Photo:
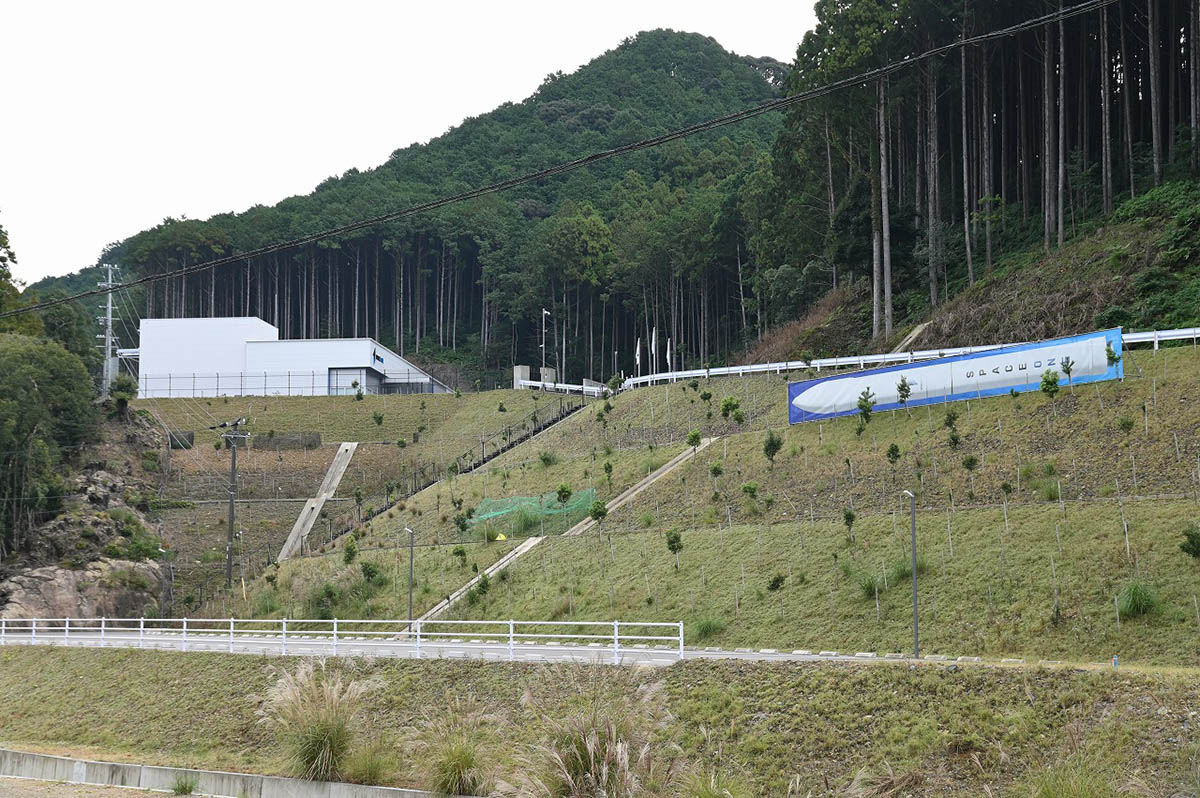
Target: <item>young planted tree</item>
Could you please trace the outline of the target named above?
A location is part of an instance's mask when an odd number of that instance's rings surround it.
[[[962,464],[964,468],[968,471],[970,483],[970,493],[973,498],[974,495],[974,490],[973,475],[979,463],[978,458],[973,455],[968,455],[963,459]]]
[[[766,438],[764,442],[763,449],[764,454],[773,467],[774,462],[774,458],[782,448],[782,438],[772,430],[768,430]]]
[[[848,507],[843,509],[843,522],[847,530],[848,539],[853,546],[856,542],[853,530],[853,526],[856,520],[856,514],[854,510]]]
[[[1040,385],[1040,390],[1050,399],[1052,406],[1052,411],[1056,415],[1056,408],[1054,404],[1055,395],[1060,391],[1058,376],[1057,372],[1052,369],[1048,369],[1042,374]]]
[[[702,440],[700,431],[698,429],[694,429],[689,432],[686,439],[687,445],[693,448],[693,452],[694,454]]]
[[[1069,386],[1072,394],[1073,394],[1073,384],[1071,380],[1072,373],[1075,363],[1070,357],[1062,357],[1059,367],[1063,374],[1067,377]]]
[[[911,413],[908,404],[909,399],[911,395],[911,385],[903,374],[897,384],[897,394],[900,402],[906,411],[906,415],[911,419]]]
[[[604,502],[597,500],[591,506],[589,510],[589,517],[596,523],[598,528],[600,523],[607,515],[607,508]]]
[[[679,555],[683,548],[682,536],[680,530],[673,529],[666,532],[666,544],[669,552],[673,554],[675,558],[675,570],[679,570]]]
[[[573,489],[567,484],[563,483],[558,486],[556,493],[556,498],[560,506],[564,508],[573,494]],[[564,526],[564,532],[567,530],[568,516],[565,510],[563,514]]]
[[[886,456],[892,470],[893,479],[895,475],[895,468],[901,456],[901,452],[898,445],[893,442],[889,446],[886,452]]]
[[[875,396],[868,387],[862,391],[858,398],[856,405],[858,410],[859,418],[856,430],[856,435],[860,437],[865,430],[871,419],[875,403]]]
[[[603,468],[609,488],[611,489],[612,485],[612,478],[613,466],[610,461],[605,461]]]

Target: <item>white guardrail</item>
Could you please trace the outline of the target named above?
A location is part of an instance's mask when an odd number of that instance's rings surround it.
[[[621,386],[626,389],[664,382],[674,382],[682,379],[705,378],[716,376],[743,376],[748,374],[779,373],[797,370],[850,367],[861,369],[871,366],[913,362],[992,350],[1028,342],[1012,343],[864,355],[818,358],[808,361],[799,360],[663,372],[627,378]],[[1161,341],[1190,340],[1195,344],[1200,335],[1200,327],[1167,330],[1123,333],[1122,340],[1125,345],[1151,343],[1157,350]],[[562,390],[579,386],[558,386],[556,390]],[[547,389],[553,390],[553,383],[544,383]],[[544,384],[531,382],[530,387]]]
[[[578,645],[609,648],[614,665],[619,663],[622,650],[640,646],[665,646],[683,659],[684,633],[682,622],[574,621],[570,622],[449,620],[275,619],[176,619],[50,618],[0,619],[0,645],[68,645],[129,648],[168,647],[188,651],[190,645],[197,650],[261,651],[267,646],[286,656],[290,637],[294,654],[320,647],[337,657],[339,645],[357,652],[370,647],[372,656],[407,651],[421,658],[423,646],[427,651],[445,648],[490,650],[505,649],[510,662],[521,645]]]

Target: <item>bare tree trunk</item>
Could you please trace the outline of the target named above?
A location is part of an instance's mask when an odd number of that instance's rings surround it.
[[[891,263],[890,215],[889,204],[889,175],[887,109],[884,84],[881,78],[878,87],[879,100],[880,150],[880,173],[881,183],[880,188],[881,212],[883,301],[884,309],[884,335],[889,338],[892,334],[893,317]]]
[[[1059,33],[1058,41],[1059,55],[1058,84],[1057,157],[1056,206],[1057,244],[1060,248],[1064,242],[1064,200],[1066,152],[1065,133],[1065,110],[1067,98],[1065,88],[1065,34],[1064,21],[1060,18],[1058,23]],[[1060,0],[1060,12],[1063,4]]]
[[[931,64],[927,72],[928,81],[927,90],[927,145],[926,182],[927,218],[928,270],[931,307],[936,307],[938,303],[938,295],[937,218],[938,214],[936,185],[938,181],[937,170],[938,160],[937,96],[936,75]]]
[[[982,158],[984,205],[985,260],[987,273],[991,274],[993,265],[992,216],[994,205],[992,134],[993,121],[991,109],[991,94],[989,52],[986,43],[982,48],[983,103]]]
[[[746,304],[744,286],[743,269],[742,260],[740,254],[740,239],[736,239],[735,243],[738,277],[739,303],[742,325],[742,332],[745,333],[748,328],[746,314]]]
[[[1026,105],[1026,90],[1023,66],[1025,60],[1023,54],[1019,53],[1017,58],[1018,70],[1018,140],[1021,182],[1022,219],[1027,220],[1029,215],[1030,195],[1030,185],[1032,176],[1030,147]]]
[[[1131,82],[1132,78],[1129,63],[1129,51],[1127,47],[1123,13],[1122,18],[1119,22],[1118,27],[1120,38],[1122,79],[1121,84],[1121,93],[1124,121],[1124,141],[1125,157],[1128,173],[1130,198],[1134,197],[1136,192],[1135,169],[1133,158],[1133,141],[1132,118],[1130,102]]]
[[[1043,146],[1042,169],[1042,207],[1044,220],[1043,243],[1045,251],[1050,250],[1051,232],[1055,225],[1053,200],[1054,196],[1053,184],[1055,174],[1053,166],[1054,162],[1054,115],[1052,111],[1053,80],[1052,55],[1053,50],[1052,39],[1052,27],[1047,25],[1044,30],[1043,67]]]
[[[1162,139],[1160,97],[1161,91],[1159,69],[1159,31],[1157,7],[1160,0],[1147,0],[1148,15],[1147,22],[1150,96],[1151,114],[1153,166],[1154,183],[1156,187],[1161,183],[1162,163]]]
[[[880,336],[882,317],[882,244],[880,187],[882,182],[879,173],[878,148],[873,148],[869,159],[871,167],[870,179],[871,187],[872,264],[871,290],[872,294],[872,338],[876,340]],[[876,123],[873,127],[875,131],[880,130],[878,119],[883,110],[878,103],[875,111]]]
[[[960,87],[962,160],[963,200],[963,221],[965,254],[969,286],[974,286],[974,277],[972,250],[972,239],[970,226],[971,216],[971,201],[969,159],[967,91],[967,49],[963,45],[960,49]],[[966,9],[964,1],[964,17],[962,27],[962,39],[966,39]]]
[[[1111,142],[1111,95],[1110,90],[1111,62],[1109,57],[1108,36],[1109,38],[1107,7],[1101,8],[1100,52],[1102,131],[1102,178],[1103,208],[1105,216],[1111,214],[1113,209],[1113,173]]]
[[[827,111],[824,116],[825,138],[825,148],[827,171],[828,203],[828,227],[832,229],[836,205],[834,190],[831,148],[831,141],[829,119]],[[743,318],[743,327],[745,327],[745,322]]]
[[[1189,83],[1190,114],[1191,166],[1194,173],[1200,166],[1200,60],[1200,42],[1200,0],[1193,0],[1190,4],[1189,67],[1190,78]]]

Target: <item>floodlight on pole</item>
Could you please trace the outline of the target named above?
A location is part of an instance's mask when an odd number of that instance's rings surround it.
[[[911,534],[911,571],[913,618],[913,643],[914,659],[919,659],[918,610],[917,575],[916,532],[915,497],[913,492],[905,490],[902,495],[908,497],[910,502]]]
[[[546,344],[546,317],[550,315],[549,311],[544,306],[541,310],[541,343],[540,345],[542,358],[541,367],[544,372],[545,368]],[[539,373],[539,379],[544,381],[544,376]]]

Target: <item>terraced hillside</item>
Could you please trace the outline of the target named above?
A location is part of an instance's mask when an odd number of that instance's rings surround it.
[[[786,427],[783,375],[705,380],[631,391],[591,407],[505,455],[480,472],[457,477],[406,501],[362,531],[360,546],[388,546],[398,528],[409,523],[428,541],[484,540],[489,527],[460,517],[485,498],[533,496],[564,483],[608,499],[684,448],[689,430],[720,439],[601,523],[599,536],[550,541],[510,567],[503,583],[452,610],[463,617],[684,620],[692,644],[902,651],[910,636],[905,488],[918,495],[918,572],[928,652],[1098,661],[1119,654],[1134,661],[1197,665],[1199,563],[1179,549],[1197,508],[1200,413],[1190,396],[1200,385],[1200,355],[1188,346],[1126,353],[1126,381],[1062,391],[1053,401],[1039,394],[996,398],[875,415],[860,438],[851,419]],[[492,530],[506,535],[561,533],[558,524],[524,524],[518,519]],[[1143,589],[1152,595],[1143,615],[1126,606],[1117,630],[1118,605]],[[783,438],[773,462],[763,454],[767,428]],[[668,531],[681,535],[678,568],[666,542]],[[743,421],[721,413],[726,398],[736,399]]]
[[[207,428],[222,421],[244,416],[253,439],[250,447],[238,449],[239,497],[235,558],[237,573],[251,579],[280,548],[306,498],[315,494],[341,441],[361,441],[336,494],[314,526],[313,543],[317,544],[429,481],[445,475],[447,467],[483,450],[491,457],[499,447],[529,431],[535,412],[543,422],[560,412],[560,398],[510,390],[457,395],[448,394],[407,396],[265,397],[138,400],[133,407],[170,430],[195,432],[195,444],[192,449],[146,454],[166,499],[191,503],[159,510],[161,527],[176,554],[180,583],[176,598],[196,603],[223,585],[230,452],[218,446],[220,433]],[[317,448],[276,448],[274,441],[310,433],[321,435]]]

